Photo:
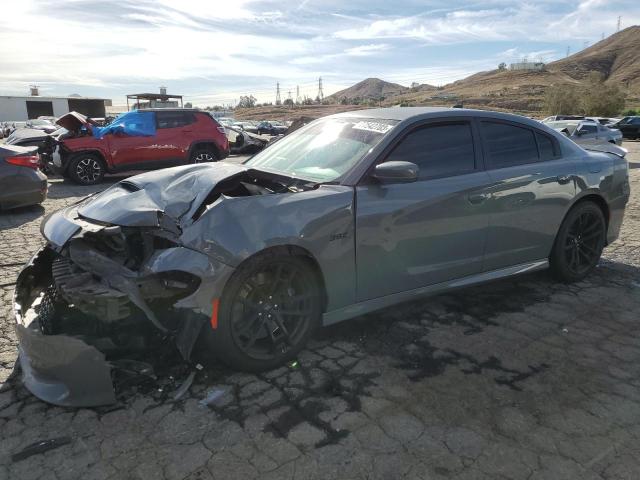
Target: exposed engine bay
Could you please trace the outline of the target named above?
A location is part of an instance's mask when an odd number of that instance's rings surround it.
[[[242,197],[302,192],[318,187],[313,183],[234,165],[217,167],[233,171],[204,192],[199,188],[211,167],[203,164],[175,168],[176,177],[162,184],[154,179],[167,173],[151,172],[121,181],[102,193],[84,200],[45,219],[41,228],[49,244],[34,256],[18,278],[14,303],[26,386],[39,397],[54,404],[92,406],[112,403],[116,400],[117,378],[124,365],[146,358],[149,351],[175,352],[174,361],[192,366],[192,353],[202,330],[212,319],[212,299],[220,296],[223,286],[235,268],[198,250],[183,235],[186,229],[200,239],[206,234],[198,229],[198,220],[209,210],[223,202]]]

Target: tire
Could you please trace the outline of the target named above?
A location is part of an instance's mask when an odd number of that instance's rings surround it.
[[[85,153],[87,154],[79,154],[73,157],[70,161],[66,172],[69,178],[76,183],[83,185],[93,185],[102,182],[105,172],[105,166],[101,159],[96,154]]]
[[[322,290],[318,275],[304,257],[279,254],[264,254],[248,260],[232,276],[226,286],[219,305],[217,329],[206,325],[201,338],[200,348],[206,356],[213,354],[221,361],[234,369],[251,372],[257,372],[272,369],[292,359],[302,350],[321,322],[322,304]]]
[[[205,148],[200,148],[193,151],[190,157],[190,163],[200,163],[213,162],[218,160],[218,155],[214,150]]]
[[[575,282],[583,279],[594,269],[599,260],[606,241],[606,220],[600,207],[593,202],[585,201],[578,204],[571,209],[565,218],[558,232],[550,258],[551,270],[555,277],[564,282]]]

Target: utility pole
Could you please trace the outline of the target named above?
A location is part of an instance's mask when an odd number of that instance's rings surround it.
[[[324,98],[322,82],[322,78],[320,77],[319,76],[318,85],[318,93],[317,98],[318,98],[320,102],[322,102]]]
[[[277,83],[276,99],[275,104],[277,105],[281,105],[281,101],[280,86],[278,81]]]
[[[618,16],[617,27],[617,32],[619,32],[621,27],[621,16]]]
[[[290,106],[293,103],[291,95],[291,89],[290,91],[289,89],[288,94],[287,100],[289,100],[292,102],[287,102]]]
[[[606,33],[602,32],[601,40],[604,40],[605,38],[605,34]]]
[[[567,46],[566,55],[567,58],[570,54],[570,46]]]
[[[296,88],[296,104],[299,104],[300,102],[300,96],[299,85],[297,85]]]

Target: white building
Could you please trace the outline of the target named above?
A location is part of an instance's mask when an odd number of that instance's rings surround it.
[[[64,97],[47,97],[37,95],[37,90],[35,90],[36,95],[26,96],[0,96],[0,121],[24,121],[30,119],[34,119],[40,116],[50,116],[59,117],[71,111],[76,111],[90,117],[97,118],[105,117],[105,106],[111,105],[111,100],[98,98],[74,96]]]
[[[542,62],[534,62],[523,61],[519,62],[510,64],[509,69],[513,71],[515,70],[538,71],[543,71],[545,68],[545,64]]]

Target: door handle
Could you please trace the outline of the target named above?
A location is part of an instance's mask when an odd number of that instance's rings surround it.
[[[480,194],[471,194],[468,196],[468,200],[470,203],[475,205],[483,203],[490,196],[487,194],[482,193]]]
[[[571,180],[571,176],[569,175],[561,175],[557,176],[557,182],[560,184],[568,184]]]

